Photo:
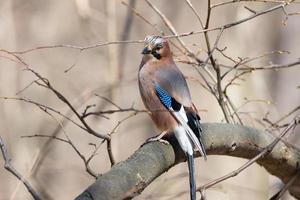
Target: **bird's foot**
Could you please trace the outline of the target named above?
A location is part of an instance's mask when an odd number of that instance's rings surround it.
[[[158,135],[147,139],[146,142],[147,143],[155,141],[157,141],[161,142],[165,144],[169,144],[170,143],[166,140],[162,139],[163,137],[167,132],[168,131],[164,131],[162,132]]]

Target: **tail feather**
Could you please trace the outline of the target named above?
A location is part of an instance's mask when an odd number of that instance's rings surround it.
[[[193,155],[189,155],[187,154],[188,167],[189,171],[189,175],[190,191],[190,199],[192,200],[196,200],[196,184],[195,175],[194,162]]]

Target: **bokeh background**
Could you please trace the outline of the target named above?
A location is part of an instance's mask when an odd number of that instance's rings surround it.
[[[119,0],[69,0],[65,1],[55,0],[1,0],[0,5],[0,48],[11,51],[19,51],[46,45],[67,44],[82,46],[87,46],[107,41],[132,40],[142,40],[147,34],[161,34],[151,26],[135,15]],[[91,110],[106,110],[116,108],[95,94],[108,98],[122,108],[129,108],[133,106],[138,109],[144,108],[139,95],[137,77],[143,43],[130,43],[99,47],[80,51],[70,48],[52,48],[37,50],[20,55],[32,68],[45,77],[82,113],[87,105],[97,104]],[[24,102],[0,99],[0,134],[7,146],[14,166],[31,182],[44,199],[73,199],[95,180],[86,172],[83,162],[68,144],[45,138],[22,138],[20,136],[38,134],[55,134],[59,137],[65,138],[61,131],[57,132],[58,122],[35,106]],[[290,52],[270,55],[253,62],[253,67],[274,63],[284,64],[299,59],[300,29],[299,15],[285,16],[281,9],[226,30],[223,34],[219,44],[219,48],[227,47],[226,54],[235,59],[258,56],[270,51],[283,50]],[[294,67],[277,71],[254,71],[229,89],[229,94],[238,108],[246,102],[245,98],[258,101],[244,105],[241,110],[241,116],[248,126],[264,129],[267,125],[261,119],[267,115],[270,120],[277,120],[300,103],[299,89],[300,81],[300,68]],[[229,179],[206,191],[207,198],[216,200],[257,199],[267,199],[281,187],[280,180],[270,176],[262,167],[255,164],[236,177]],[[26,97],[54,108],[69,115],[69,109],[50,91],[34,84],[18,93],[36,78],[21,65],[11,61],[1,54],[0,61],[0,97]],[[140,113],[122,123],[112,137],[113,152],[118,162],[126,159],[148,138],[158,133],[149,117],[146,113]],[[137,199],[189,199],[187,163],[182,163],[156,179]],[[204,90],[198,82],[193,80],[203,81],[194,68],[188,64],[177,63],[187,77],[193,100],[199,110],[203,122],[224,122],[224,117],[216,100],[211,94]],[[201,30],[201,26],[184,0],[151,0],[170,20],[179,33]],[[197,173],[197,182],[199,186],[237,168],[247,160],[222,156],[209,156],[208,161],[196,159]],[[215,27],[239,20],[253,14],[243,6],[256,10],[262,10],[277,4],[273,2],[238,2],[215,8],[212,13],[210,27]],[[31,199],[24,186],[14,177],[3,168],[4,162],[1,156],[0,163],[0,199]],[[99,144],[101,140],[88,134],[71,123],[65,122],[64,129],[81,152],[87,156],[95,147],[89,143]],[[98,132],[109,133],[119,122],[131,113],[126,112],[108,115],[109,119],[98,117],[90,117],[88,122]],[[158,29],[170,34],[156,13],[144,1],[129,0],[125,2],[133,7]],[[205,52],[206,48],[203,35],[199,34],[182,38],[188,46],[204,60],[207,56]],[[98,173],[104,173],[110,169],[110,165],[105,144],[91,162],[91,167]],[[204,21],[207,11],[207,1],[192,0],[193,5]],[[300,5],[296,3],[286,8],[287,13],[300,11]],[[215,54],[218,61],[234,66],[220,54]],[[298,135],[291,135],[288,141],[297,147]],[[215,40],[217,32],[209,32],[212,44]],[[293,199],[288,194],[283,199]],[[174,55],[180,55],[174,47]],[[213,0],[212,4],[223,2]],[[56,116],[59,121],[63,118]]]

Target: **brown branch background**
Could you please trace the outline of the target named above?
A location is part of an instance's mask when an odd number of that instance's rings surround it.
[[[140,100],[136,79],[143,39],[148,34],[160,34],[170,39],[175,59],[187,78],[194,101],[204,122],[225,122],[251,126],[278,135],[287,127],[291,126],[292,119],[299,115],[299,44],[299,2],[266,0],[258,1],[231,1],[153,0],[135,1],[107,0],[99,1],[85,0],[40,2],[33,0],[26,4],[19,0],[0,2],[0,19],[3,23],[0,38],[0,79],[1,83],[0,98],[0,134],[4,141],[14,166],[26,181],[36,189],[38,198],[47,199],[71,199],[79,194],[94,181],[96,176],[109,170],[111,166],[129,157],[148,138],[156,134],[153,126]],[[219,183],[211,189],[202,190],[207,199],[266,199],[270,197],[276,198],[293,199],[290,195],[282,191],[288,191],[289,183],[285,188],[281,182],[256,165],[253,165],[235,177]],[[173,168],[153,182],[137,199],[182,199],[188,197],[188,178],[185,163]],[[210,156],[207,163],[197,158],[197,180],[198,186],[209,184],[225,174],[238,169],[246,161],[235,158]],[[0,168],[0,195],[6,199],[29,198],[29,194],[23,184],[2,168]],[[297,130],[283,139],[289,144],[297,148],[299,144]],[[4,160],[0,159],[0,164],[4,166]]]

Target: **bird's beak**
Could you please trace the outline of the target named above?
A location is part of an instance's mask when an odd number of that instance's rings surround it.
[[[145,54],[143,55],[148,54],[149,54],[153,51],[147,46],[143,49],[142,54]]]

